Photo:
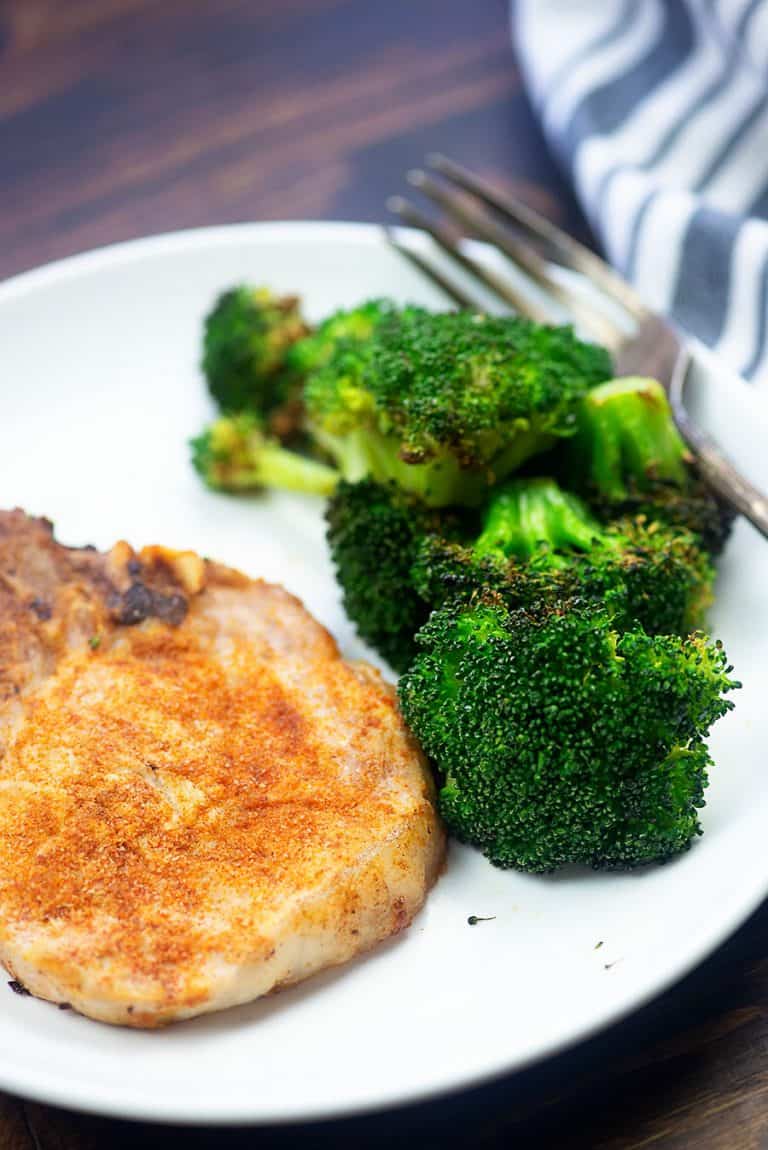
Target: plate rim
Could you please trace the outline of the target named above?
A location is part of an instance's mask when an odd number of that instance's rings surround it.
[[[186,228],[147,234],[90,248],[22,270],[0,280],[0,303],[5,303],[6,299],[60,279],[128,257],[127,262],[135,262],[147,253],[193,248],[206,241],[236,246],[239,235],[244,233],[268,237],[272,231],[277,239],[300,240],[314,233],[329,232],[342,243],[345,239],[366,243],[371,246],[387,245],[386,230],[420,241],[422,235],[417,229],[358,221],[334,220],[275,220],[271,221],[243,221]]]
[[[186,1112],[180,1111],[176,1094],[169,1103],[120,1100],[107,1091],[94,1090],[83,1078],[81,1089],[72,1091],[72,1082],[59,1083],[54,1073],[46,1071],[32,1079],[26,1072],[14,1073],[13,1062],[0,1056],[0,1088],[25,1098],[82,1112],[117,1118],[180,1125],[289,1125],[306,1122],[331,1121],[417,1105],[494,1082],[573,1048],[626,1018],[677,984],[717,950],[759,907],[768,896],[768,866],[763,876],[743,885],[741,897],[730,904],[729,913],[720,916],[716,929],[700,926],[691,943],[668,964],[662,977],[652,969],[619,1002],[596,1012],[592,1019],[563,1037],[545,1039],[531,1046],[525,1055],[502,1064],[495,1058],[440,1085],[415,1086],[408,1090],[371,1092],[371,1098],[342,1103],[307,1104],[290,1113],[261,1106],[257,1113],[243,1105],[217,1107],[215,1097],[204,1095],[190,1097]],[[97,247],[22,271],[0,281],[0,307],[31,292],[103,267],[138,262],[150,255],[210,246],[231,246],[253,238],[293,243],[333,238],[335,242],[388,247],[386,224],[330,220],[241,222],[160,232]],[[429,245],[428,238],[412,228],[394,229],[412,243]],[[712,355],[694,346],[694,356],[711,371]]]

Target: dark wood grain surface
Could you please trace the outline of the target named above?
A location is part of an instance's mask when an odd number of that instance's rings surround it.
[[[509,44],[504,0],[0,0],[0,277],[92,246],[170,229],[237,220],[288,218],[386,219],[384,197],[402,188],[402,173],[431,149],[443,150],[513,190],[582,236],[587,230],[547,153],[528,109]],[[768,1146],[768,911],[764,908],[699,970],[626,1022],[570,1052],[503,1082],[408,1110],[332,1124],[253,1131],[183,1131],[190,1147],[384,1147],[399,1139],[424,1148],[527,1146],[585,1150],[721,1148],[727,1150]],[[130,1146],[165,1147],[172,1130],[90,1118],[0,1095],[0,1150],[66,1150]]]

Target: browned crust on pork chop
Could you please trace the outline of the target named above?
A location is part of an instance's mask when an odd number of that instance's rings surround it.
[[[445,848],[426,765],[401,720],[393,691],[370,666],[345,663],[331,637],[288,592],[187,552],[116,545],[108,554],[63,548],[53,540],[50,524],[15,512],[0,513],[0,959],[31,992],[111,1023],[152,1026],[248,1000],[349,958],[409,924],[434,879]]]

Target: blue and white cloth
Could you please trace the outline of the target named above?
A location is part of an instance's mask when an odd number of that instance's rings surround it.
[[[668,314],[723,356],[742,375],[768,384],[768,0],[513,0],[513,29],[528,90],[551,145],[569,175],[586,214],[609,259],[655,310]]]

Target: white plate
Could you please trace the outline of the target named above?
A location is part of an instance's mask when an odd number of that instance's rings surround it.
[[[672,864],[629,876],[583,873],[541,878],[496,870],[473,851],[452,846],[447,872],[407,934],[366,958],[260,1003],[151,1033],[110,1028],[0,987],[0,1088],[67,1106],[123,1116],[191,1122],[266,1122],[338,1115],[418,1099],[506,1072],[561,1048],[625,1014],[689,970],[741,923],[768,891],[768,852],[764,847],[768,798],[764,588],[768,580],[768,547],[742,522],[725,558],[714,622],[745,685],[734,712],[717,727],[711,746],[717,763],[703,820],[706,833],[690,852]],[[342,613],[324,545],[321,507],[317,501],[283,496],[239,500],[206,492],[190,469],[186,444],[211,412],[198,371],[200,321],[218,290],[244,279],[302,293],[312,318],[376,294],[441,305],[431,287],[387,247],[378,228],[357,225],[289,224],[203,230],[113,247],[30,273],[0,287],[0,481],[2,503],[52,518],[63,543],[109,546],[116,538],[194,548],[297,591],[352,656],[363,653]],[[706,417],[758,481],[768,488],[765,408],[744,385],[724,378],[711,387],[713,369],[704,358],[699,381]],[[496,915],[495,921],[469,927],[468,914]]]

